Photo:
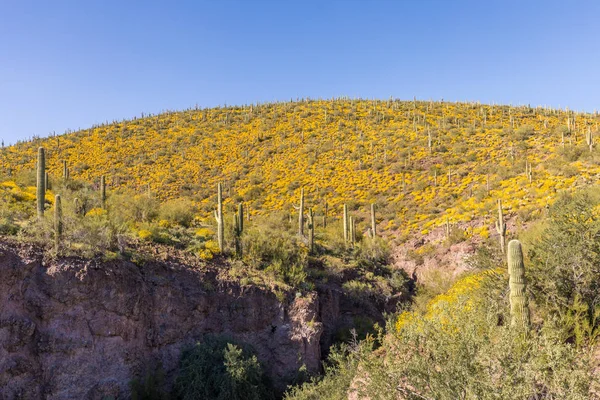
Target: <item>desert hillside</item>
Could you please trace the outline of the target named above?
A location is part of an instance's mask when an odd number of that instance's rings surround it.
[[[600,171],[600,154],[596,145],[598,115],[555,109],[422,101],[333,99],[168,112],[2,147],[0,166],[0,268],[6,288],[0,294],[0,348],[7,364],[0,376],[11,396],[44,392],[47,398],[65,399],[75,393],[92,398],[243,398],[338,399],[495,398],[582,398],[592,397],[600,310],[598,306],[600,202],[596,184]],[[54,325],[64,327],[65,304],[77,308],[69,315],[80,329],[70,337],[67,329],[56,336]],[[85,368],[54,375],[47,373],[75,357]],[[124,296],[128,299],[126,310],[104,308]],[[108,372],[97,376],[88,362],[106,366]]]
[[[584,185],[594,180],[599,172],[598,153],[593,143],[598,127],[598,115],[542,108],[422,101],[328,99],[169,112],[101,125],[71,133],[21,143],[3,149],[0,164],[8,173],[34,169],[38,146],[46,147],[50,177],[61,178],[65,159],[71,177],[97,183],[104,174],[109,188],[129,187],[143,193],[149,188],[162,200],[189,196],[208,215],[214,207],[217,182],[223,182],[226,208],[244,200],[252,214],[280,210],[292,212],[303,186],[306,193],[306,202],[319,216],[327,202],[330,214],[340,216],[343,203],[365,215],[370,202],[378,205],[378,223],[382,232],[424,233],[448,221],[455,223],[476,219],[488,222],[499,198],[509,213],[518,213],[521,220],[532,218],[553,201],[556,192]],[[474,235],[488,235],[488,223],[473,229]]]

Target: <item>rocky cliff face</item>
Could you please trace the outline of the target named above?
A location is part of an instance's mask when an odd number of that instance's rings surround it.
[[[147,263],[141,267],[131,262],[67,259],[44,263],[41,256],[6,243],[0,243],[0,399],[102,399],[106,397],[127,398],[129,393],[128,382],[135,377],[142,375],[148,366],[161,362],[169,378],[175,374],[182,349],[209,334],[225,333],[240,341],[250,344],[255,350],[266,371],[281,389],[303,363],[311,371],[318,371],[320,363],[320,341],[322,329],[318,296],[313,294],[280,302],[274,294],[264,289],[219,280],[215,270],[164,262]]]

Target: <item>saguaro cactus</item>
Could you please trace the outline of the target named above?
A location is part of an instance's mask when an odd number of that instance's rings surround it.
[[[309,252],[312,254],[314,251],[314,219],[313,210],[309,208],[308,219],[308,238]]]
[[[351,246],[354,247],[356,240],[356,228],[355,221],[354,217],[350,216],[349,219],[349,233]]]
[[[50,190],[50,184],[49,175],[47,171],[46,170],[44,178],[45,182],[45,186],[46,190]]]
[[[526,293],[526,284],[524,263],[521,243],[517,240],[511,240],[508,244],[508,267],[509,277],[510,299],[511,325],[527,329],[530,323],[530,318]]]
[[[37,176],[37,189],[36,193],[37,203],[37,213],[39,217],[43,216],[44,212],[45,197],[46,187],[45,164],[45,151],[43,147],[38,148]]]
[[[105,177],[106,176],[102,175],[100,181],[100,191],[101,207],[104,209],[106,209],[106,184]]]
[[[298,233],[300,236],[304,236],[304,188],[302,188],[301,191],[300,198],[300,202],[299,206],[294,206],[295,209],[298,210],[299,218],[298,216],[299,225],[298,229]]]
[[[371,204],[371,234],[374,239],[377,235],[376,225],[375,208],[375,204]]]
[[[63,231],[62,208],[61,202],[61,198],[60,194],[55,196],[54,213],[54,219],[55,247],[58,252]]]
[[[428,128],[428,148],[430,155],[432,152],[432,135],[430,130]]]
[[[218,182],[218,199],[217,197],[218,203],[217,210],[214,211],[214,215],[217,223],[217,238],[220,252],[224,252],[224,223],[223,218],[222,195],[222,184]]]
[[[588,146],[591,153],[593,150],[593,142],[594,144],[593,137],[593,132],[592,132],[590,127],[588,127],[588,130],[586,134],[585,133],[586,143]]]
[[[349,229],[348,208],[346,204],[344,204],[343,207],[343,226],[344,240],[346,244],[348,243],[349,239]]]
[[[501,200],[499,198],[498,201],[498,221],[496,221],[496,229],[500,236],[500,241],[502,253],[505,254],[506,228],[507,230],[506,224],[504,221],[502,206]]]
[[[243,232],[244,224],[244,204],[240,202],[238,205],[238,214],[237,212],[239,222],[238,224],[240,237]]]
[[[69,172],[67,162],[66,160],[63,160],[63,178],[64,180],[68,180],[69,176]]]
[[[323,228],[326,228],[327,226],[328,207],[328,204],[326,200],[324,205],[323,222]]]
[[[240,257],[242,256],[242,248],[241,237],[243,232],[244,218],[244,212],[243,203],[238,203],[238,212],[234,214],[233,218],[234,230],[234,235],[235,247],[237,256]]]

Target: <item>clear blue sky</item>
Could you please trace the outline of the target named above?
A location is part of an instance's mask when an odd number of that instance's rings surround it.
[[[353,96],[366,98],[439,99],[558,106],[591,111],[600,107],[600,1],[535,1],[367,0],[361,1],[239,0],[145,2],[102,0],[52,1],[0,0],[0,137],[7,142],[91,125],[100,122],[169,109],[282,100],[299,97]]]

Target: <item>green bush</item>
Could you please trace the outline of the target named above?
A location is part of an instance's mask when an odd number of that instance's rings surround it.
[[[127,191],[119,194],[114,194],[109,197],[108,206],[111,215],[111,219],[116,222],[122,224],[130,224],[133,222],[148,222],[154,219],[158,216],[159,204],[158,200],[145,194],[140,196]]]
[[[193,221],[196,210],[191,200],[184,198],[169,200],[160,206],[159,218],[185,227],[189,227]]]
[[[291,233],[289,222],[284,214],[274,214],[268,217],[254,220],[251,226],[247,228],[242,238],[243,258],[248,265],[272,274],[275,278],[293,286],[297,287],[304,283],[307,275],[305,271],[308,265],[308,248],[300,239],[295,232]]]
[[[600,216],[597,207],[600,202],[599,196],[595,192],[587,191],[572,195],[566,194],[560,197],[550,209],[545,227],[528,251],[528,255],[531,261],[528,275],[531,282],[531,287],[537,302],[558,313],[572,305],[576,297],[593,309],[600,301]]]
[[[360,362],[372,356],[373,340],[369,337],[364,341],[359,343],[344,343],[339,346],[332,349],[326,363],[324,363],[324,375],[321,377],[313,377],[310,381],[298,386],[292,387],[285,396],[285,400],[348,400],[348,391],[352,384],[355,378]]]
[[[263,374],[262,368],[256,357],[247,349],[223,337],[207,337],[204,341],[183,352],[181,360],[180,372],[175,382],[175,391],[179,399],[184,400],[210,399],[219,400],[266,400],[274,398],[269,383]]]
[[[357,245],[354,252],[354,256],[358,265],[372,269],[376,267],[388,264],[391,253],[390,245],[386,240],[380,237],[376,237],[374,238],[366,238]]]
[[[482,281],[477,278],[467,278],[455,289],[434,299],[423,313],[407,313],[408,317],[399,316],[396,325],[388,324],[388,334],[380,339],[381,349],[375,350],[372,339],[361,343],[354,352],[336,353],[336,367],[327,369],[325,377],[292,389],[287,396],[289,400],[366,398],[395,400],[399,398],[412,399],[582,399],[588,399],[590,386],[589,353],[564,341],[556,319],[549,319],[527,335],[507,327],[509,308],[505,296],[506,276],[486,273]]]

